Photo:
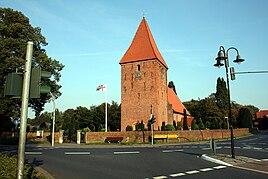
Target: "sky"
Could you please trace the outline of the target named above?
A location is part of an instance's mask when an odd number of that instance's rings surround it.
[[[119,62],[130,45],[143,16],[145,16],[158,48],[168,66],[168,81],[174,81],[178,95],[182,102],[194,99],[202,99],[216,92],[216,82],[218,77],[223,77],[226,81],[225,68],[215,68],[216,58],[220,46],[224,46],[226,50],[230,47],[236,47],[245,61],[239,65],[232,62],[236,57],[236,53],[233,49],[228,52],[230,66],[234,67],[236,72],[268,70],[268,58],[267,54],[268,46],[268,1],[264,0],[177,0],[166,1],[162,0],[92,0],[88,1],[78,0],[0,0],[0,7],[11,8],[21,12],[30,19],[32,27],[40,27],[48,43],[45,48],[48,56],[61,62],[65,67],[61,73],[62,77],[60,81],[62,96],[56,100],[56,107],[61,111],[80,106],[87,107],[105,102],[105,92],[96,92],[97,85],[108,83],[108,102],[114,101],[120,104],[121,100],[121,70]],[[231,100],[243,105],[253,105],[262,110],[268,109],[268,73],[250,74],[236,75],[236,80],[230,82]],[[52,103],[47,103],[45,107],[46,111],[52,112]]]

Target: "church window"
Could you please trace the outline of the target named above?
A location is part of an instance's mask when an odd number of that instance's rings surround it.
[[[140,66],[141,65],[137,65],[136,77],[139,78],[141,77]]]
[[[137,65],[137,71],[140,71],[140,65]]]

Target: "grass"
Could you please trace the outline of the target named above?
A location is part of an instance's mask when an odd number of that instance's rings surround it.
[[[4,153],[0,153],[0,178],[11,179],[16,178],[17,164],[17,158],[14,156],[10,154]],[[35,171],[33,167],[29,164],[25,164],[24,169],[24,178],[27,179],[44,179],[47,178],[43,175]]]

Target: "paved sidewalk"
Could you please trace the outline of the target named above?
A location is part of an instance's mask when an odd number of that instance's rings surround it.
[[[263,160],[260,160],[242,156],[236,156],[234,160],[231,156],[232,155],[218,154],[213,154],[209,155],[202,155],[202,158],[206,160],[208,160],[212,162],[229,166],[236,168],[243,169],[256,172],[263,173],[268,175],[268,161],[267,159]]]

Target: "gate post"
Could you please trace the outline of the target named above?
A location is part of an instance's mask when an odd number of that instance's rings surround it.
[[[77,130],[77,144],[80,144],[81,142],[81,130]]]

